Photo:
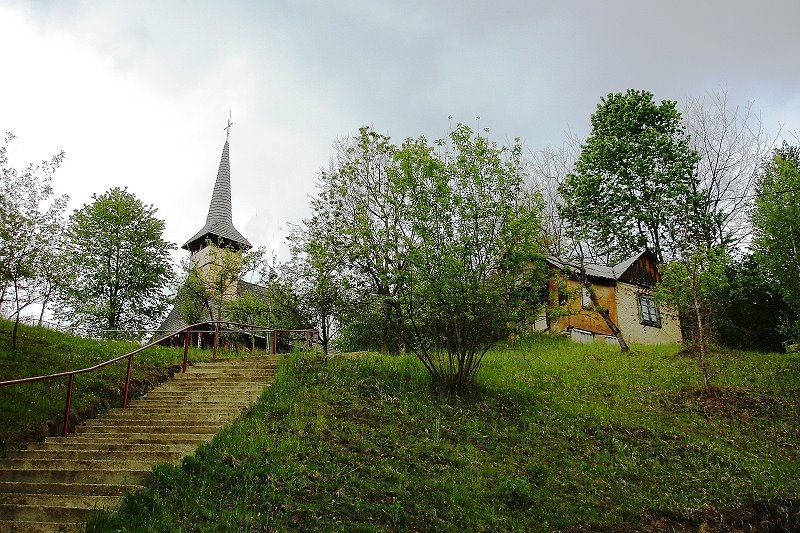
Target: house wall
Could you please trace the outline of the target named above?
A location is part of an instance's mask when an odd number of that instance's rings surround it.
[[[567,280],[567,293],[570,297],[568,308],[571,314],[558,319],[551,327],[554,332],[564,331],[569,327],[581,329],[602,335],[613,335],[601,316],[596,312],[582,308],[581,285],[577,280]],[[617,323],[617,307],[615,287],[595,284],[594,289],[599,304],[609,310],[611,319]],[[556,287],[555,301],[558,299]],[[603,336],[599,338],[605,342]]]
[[[652,293],[640,286],[619,282],[616,288],[618,319],[617,323],[621,330],[627,342],[633,344],[660,344],[677,343],[682,341],[679,321],[676,312],[662,305],[659,306],[661,322],[661,328],[641,324],[638,295],[643,292]]]

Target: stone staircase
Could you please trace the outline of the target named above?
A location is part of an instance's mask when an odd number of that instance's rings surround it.
[[[70,436],[49,438],[0,460],[0,532],[76,531],[93,509],[114,508],[124,494],[147,483],[152,467],[158,463],[179,463],[183,457],[192,453],[199,444],[210,440],[218,430],[231,422],[256,401],[265,387],[272,383],[277,367],[277,356],[230,359],[195,365],[131,403],[127,409],[114,409],[80,426]]]

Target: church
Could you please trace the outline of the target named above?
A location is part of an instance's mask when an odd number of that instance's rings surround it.
[[[244,252],[252,248],[250,242],[233,226],[232,213],[229,138],[230,120],[224,145],[205,225],[183,244],[182,248],[190,252],[190,267],[196,270],[200,277],[208,277],[218,265],[220,258],[214,254],[230,254],[231,258],[239,252]],[[179,292],[174,306],[157,330],[154,338],[167,337],[191,324],[187,319]],[[236,278],[223,293],[222,301],[230,301],[249,293],[266,300],[266,295],[264,287],[239,279],[240,272],[236,271]],[[210,325],[204,329],[204,333],[197,334],[197,344],[207,346],[211,340],[210,330],[214,328]],[[210,312],[206,309],[197,321],[201,323],[212,320]],[[173,334],[169,342],[177,344],[183,342],[183,335]],[[222,320],[226,319],[224,309],[222,309]]]

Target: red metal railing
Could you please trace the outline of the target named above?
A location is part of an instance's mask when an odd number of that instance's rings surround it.
[[[184,348],[182,366],[182,372],[186,372],[188,363],[188,351],[191,333],[214,333],[214,339],[212,359],[216,359],[220,331],[221,327],[234,327],[238,330],[228,330],[229,333],[236,333],[253,335],[257,332],[271,334],[271,352],[276,355],[278,347],[277,337],[281,333],[304,333],[305,348],[310,349],[317,334],[316,330],[284,330],[265,328],[259,326],[230,322],[217,321],[194,324],[169,334],[159,339],[128,353],[90,367],[46,375],[4,381],[0,381],[0,386],[18,385],[64,377],[68,377],[68,383],[64,414],[63,436],[67,436],[69,429],[69,416],[71,411],[74,385],[76,375],[95,371],[124,359],[128,358],[124,390],[123,409],[128,407],[134,356],[150,348],[158,345],[181,334],[184,334]],[[213,325],[215,329],[211,330],[200,329],[209,325]]]

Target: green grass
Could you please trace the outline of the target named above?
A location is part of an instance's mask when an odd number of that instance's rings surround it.
[[[800,355],[735,353],[714,391],[700,391],[700,374],[693,360],[677,355],[678,347],[638,348],[629,356],[605,346],[573,344],[554,337],[534,336],[515,348],[502,347],[489,353],[479,375],[480,389],[473,397],[434,397],[424,370],[413,357],[343,356],[329,358],[293,355],[283,359],[276,382],[249,413],[177,467],[159,465],[148,488],[125,498],[118,513],[97,513],[88,531],[549,531],[730,530],[754,526],[763,531],[800,528],[800,428]]]
[[[20,325],[17,350],[11,350],[11,322],[0,320],[0,381],[43,375],[89,367],[136,349],[139,345],[127,342],[89,340],[42,328]],[[0,387],[0,457],[30,441],[40,440],[49,435],[60,434],[62,430],[68,377],[28,384]],[[97,371],[76,376],[75,380],[71,422],[71,427],[98,412],[122,404],[127,359]],[[132,398],[138,397],[177,370],[182,361],[182,349],[156,347],[135,357],[132,378]],[[206,360],[210,357],[206,351],[190,350],[190,361]]]

